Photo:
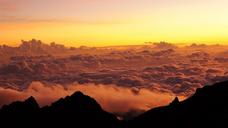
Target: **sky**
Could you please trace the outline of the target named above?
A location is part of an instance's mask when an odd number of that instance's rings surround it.
[[[70,46],[79,46],[83,45],[90,46],[125,45],[131,45],[142,44],[149,41],[153,42],[166,41],[173,43],[213,43],[228,44],[228,7],[227,9],[228,1],[226,0],[0,0],[0,44],[17,45],[22,40],[29,40],[34,38],[49,42],[55,41]]]

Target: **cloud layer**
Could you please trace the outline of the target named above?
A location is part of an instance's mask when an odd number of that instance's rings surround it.
[[[163,42],[152,45],[138,46],[115,47],[95,48],[86,47],[74,48],[67,48],[62,45],[52,43],[49,45],[43,43],[39,40],[34,39],[30,41],[22,41],[22,44],[18,47],[12,47],[4,46],[0,47],[0,83],[1,87],[10,88],[20,90],[26,89],[33,81],[39,81],[45,83],[67,85],[74,83],[87,84],[117,85],[123,87],[130,87],[145,88],[162,92],[166,92],[173,93],[177,95],[184,95],[189,96],[193,94],[196,88],[199,88],[205,85],[228,80],[228,68],[227,63],[228,58],[227,54],[228,48],[227,46],[212,45],[198,45],[194,44],[190,46],[183,47],[179,47],[175,45]]]
[[[42,106],[49,105],[54,101],[60,98],[65,96],[70,95],[76,91],[80,91],[96,99],[102,106],[106,110],[113,113],[119,113],[117,114],[126,113],[132,111],[144,111],[149,109],[155,107],[167,104],[173,100],[175,96],[171,94],[167,93],[163,93],[154,91],[154,92],[146,89],[128,88],[124,87],[120,87],[113,85],[100,85],[88,84],[84,85],[78,84],[74,84],[66,86],[58,85],[47,85],[40,82],[33,82],[28,88],[22,91],[17,91],[12,89],[8,89],[0,88],[0,105],[8,104],[13,101],[19,100],[23,100],[29,97],[29,96],[33,96],[37,99],[38,103]]]
[[[93,97],[102,105],[104,109],[114,113],[126,113],[130,115],[150,108],[167,104],[174,98],[174,95],[187,97],[192,95],[196,89],[212,83],[228,80],[228,58],[227,54],[228,46],[212,45],[198,45],[194,44],[190,46],[181,47],[171,44],[163,42],[149,45],[94,48],[84,46],[77,48],[69,48],[55,43],[45,44],[38,40],[34,39],[30,41],[23,41],[19,47],[0,46],[0,104],[6,104],[18,99],[22,100],[32,95],[36,97],[41,105],[47,105],[61,97],[72,94],[75,91],[79,90]]]

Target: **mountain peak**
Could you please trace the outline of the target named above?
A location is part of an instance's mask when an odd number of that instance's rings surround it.
[[[175,106],[179,104],[180,103],[178,97],[174,97],[176,98],[170,103],[170,106]]]
[[[197,89],[194,95],[188,98],[183,101],[179,102],[177,96],[169,105],[157,108],[152,109],[130,121],[129,125],[133,128],[137,128],[139,127],[143,128],[154,127],[172,127],[181,128],[186,127],[184,128],[201,127],[216,127],[221,128],[228,127],[227,120],[228,110],[227,112],[228,102],[228,81],[224,82],[220,82],[210,86],[204,86],[203,88]]]
[[[78,91],[73,94],[73,95],[62,98],[55,102],[50,106],[47,106],[42,108],[38,108],[37,103],[34,97],[30,97],[24,101],[20,101],[14,102],[12,104],[4,106],[0,111],[0,120],[7,120],[5,121],[11,120],[21,122],[27,121],[30,122],[37,123],[37,119],[42,126],[47,125],[51,125],[52,127],[56,127],[61,126],[70,127],[73,125],[76,127],[89,127],[94,126],[92,127],[107,128],[107,127],[111,128],[116,126],[118,122],[117,118],[114,115],[103,110],[97,102],[92,98]]]
[[[82,92],[78,91],[69,96],[64,97],[66,98],[61,98],[55,102],[51,104],[52,105],[44,109],[49,109],[51,111],[55,113],[63,112],[70,113],[77,113],[79,111],[83,112],[88,113],[95,111],[102,111],[102,107],[97,103],[95,99],[94,99],[89,96],[83,94]]]
[[[77,91],[75,92],[70,96],[73,97],[78,97],[85,96],[81,91]]]
[[[34,97],[30,97],[24,101],[17,101],[12,103],[8,105],[4,105],[0,111],[2,113],[21,113],[30,114],[37,111],[39,108],[39,106]]]
[[[24,101],[36,101],[34,97],[32,96],[31,96]]]
[[[24,103],[36,105],[38,106],[38,104],[34,97],[32,96],[31,96],[23,102],[26,102]]]

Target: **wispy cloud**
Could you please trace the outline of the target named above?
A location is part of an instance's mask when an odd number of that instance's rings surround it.
[[[3,13],[8,13],[17,11],[20,7],[22,5],[20,3],[25,0],[0,0],[0,11]]]
[[[66,22],[82,24],[124,24],[129,23],[129,18],[114,18],[117,16],[110,16],[111,14],[110,12],[106,14],[106,9],[102,7],[104,9],[99,9],[96,7],[97,5],[91,3],[96,3],[96,2],[100,3],[104,0],[89,1],[73,0],[63,1],[65,0],[58,0],[54,1],[50,0],[41,0],[37,1],[33,0],[0,0],[0,22]],[[46,6],[49,5],[51,6]],[[87,8],[89,9],[84,9]]]
[[[104,24],[102,25],[107,24],[127,24],[130,22],[123,20],[118,20],[114,21],[106,20],[87,20],[64,18],[35,18],[22,16],[6,15],[0,15],[0,23],[64,23],[81,24]]]

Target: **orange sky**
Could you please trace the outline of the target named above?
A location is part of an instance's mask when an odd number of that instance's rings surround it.
[[[141,44],[148,41],[155,41],[155,42],[163,40],[175,43],[193,43],[197,42],[204,43],[216,43],[225,44],[228,40],[228,16],[227,0],[139,0],[58,0],[0,0],[0,42],[2,43],[13,45],[19,43],[21,39],[28,40],[33,38],[40,39],[46,42],[50,42],[55,41],[70,46],[75,46],[86,45],[91,46],[118,45],[122,44],[126,45]]]

